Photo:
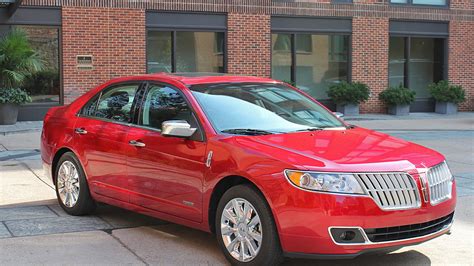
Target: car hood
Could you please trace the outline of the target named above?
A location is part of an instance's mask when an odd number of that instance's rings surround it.
[[[328,130],[256,136],[237,136],[234,140],[246,149],[250,149],[254,152],[264,153],[269,156],[285,162],[299,169],[326,171],[350,171],[363,172],[386,171],[408,171],[423,168],[427,168],[444,161],[444,156],[437,152],[422,146],[375,131],[357,127],[352,129],[342,130]]]

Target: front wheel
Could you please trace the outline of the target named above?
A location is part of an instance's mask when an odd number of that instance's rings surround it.
[[[283,257],[276,228],[271,211],[264,198],[256,189],[249,185],[238,185],[227,190],[219,201],[216,218],[216,227],[217,239],[220,246],[229,262],[234,265],[276,265],[281,263]]]

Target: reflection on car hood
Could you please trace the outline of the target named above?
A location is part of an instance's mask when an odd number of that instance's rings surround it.
[[[305,132],[256,136],[243,136],[235,137],[235,141],[246,149],[250,149],[265,153],[269,156],[281,160],[301,169],[327,171],[354,171],[361,172],[384,171],[405,171],[417,168],[426,168],[434,165],[444,160],[444,156],[437,152],[419,145],[378,132],[361,128],[355,128],[346,130],[326,130],[311,132]]]

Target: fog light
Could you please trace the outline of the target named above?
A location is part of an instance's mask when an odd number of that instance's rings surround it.
[[[341,240],[346,241],[350,241],[354,239],[356,234],[352,231],[345,231],[341,233],[339,237],[340,237]]]
[[[335,243],[340,244],[361,244],[365,243],[365,240],[362,229],[357,228],[353,227],[337,227],[333,228],[330,228],[330,233],[332,238]]]

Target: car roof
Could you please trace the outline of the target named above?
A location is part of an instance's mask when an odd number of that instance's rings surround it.
[[[231,75],[222,73],[158,73],[148,75],[154,77],[157,79],[163,78],[166,79],[172,79],[180,82],[188,86],[200,84],[219,83],[241,83],[245,82],[256,83],[276,83],[280,82],[272,79],[250,76]]]

